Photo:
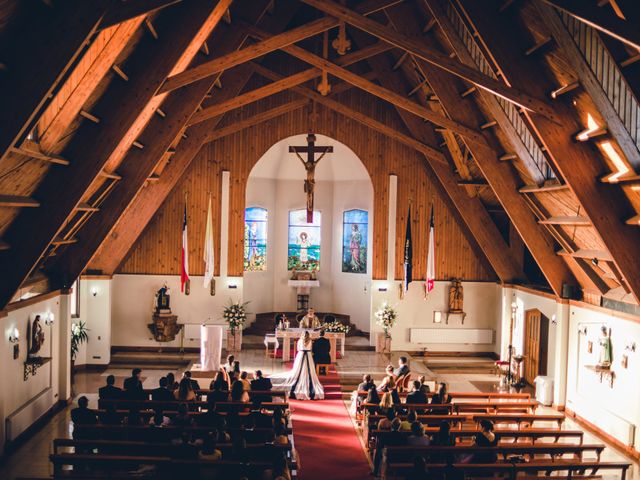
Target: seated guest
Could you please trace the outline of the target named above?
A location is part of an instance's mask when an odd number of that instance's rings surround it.
[[[369,414],[374,414],[379,412],[381,400],[377,390],[373,388],[368,391],[367,396],[365,400]]]
[[[132,407],[129,412],[127,416],[124,420],[124,423],[129,426],[140,426],[144,424],[144,422],[140,412],[140,409],[136,407]]]
[[[229,374],[233,373],[234,367],[234,363],[235,359],[234,355],[230,355],[227,357],[227,361],[223,367],[225,371]]]
[[[423,375],[418,378],[421,384],[421,391],[426,394],[430,393],[430,388],[428,384],[426,382],[426,377]]]
[[[169,402],[175,400],[175,398],[173,394],[167,387],[168,384],[167,377],[161,377],[159,381],[159,387],[151,391],[151,397],[152,401],[165,402]]]
[[[378,388],[378,392],[383,393],[391,393],[394,404],[399,404],[401,403],[399,395],[396,388],[396,382],[393,375],[387,375],[380,384]]]
[[[171,373],[168,373],[166,377],[167,379],[167,389],[172,392],[173,392],[178,389],[179,384],[175,381],[175,377],[174,373],[170,372]]]
[[[439,384],[438,391],[433,397],[431,403],[438,404],[447,404],[451,403],[451,397],[448,393],[446,384],[442,382]]]
[[[229,379],[231,383],[232,384],[235,380],[239,380],[240,374],[241,372],[240,367],[240,363],[238,360],[234,360],[233,364],[233,368],[231,372],[229,372]]]
[[[159,426],[166,426],[170,424],[170,418],[164,415],[162,408],[156,408],[154,411],[154,415],[150,418],[149,425],[161,427]]]
[[[187,405],[185,403],[181,403],[178,408],[178,412],[171,420],[171,425],[176,426],[180,426],[185,427],[193,425],[193,420],[190,415],[188,409]]]
[[[282,425],[278,425],[274,427],[274,434],[275,434],[273,442],[277,445],[287,445],[289,442],[288,437],[285,429]]]
[[[279,408],[274,410],[272,418],[271,417],[272,422],[271,422],[274,429],[279,426],[286,427],[287,424],[287,420],[282,409]]]
[[[106,378],[106,385],[100,388],[99,389],[99,399],[103,400],[107,399],[108,400],[121,398],[123,393],[122,389],[114,386],[115,380],[114,375],[108,375]]]
[[[410,432],[412,424],[418,420],[418,416],[416,411],[414,410],[410,410],[408,414],[406,419],[402,421],[400,427],[400,431],[406,432]]]
[[[217,449],[217,439],[214,434],[207,436],[202,445],[202,447],[197,457],[201,460],[217,461],[222,459],[222,454],[221,450]]]
[[[377,428],[379,430],[385,430],[390,431],[391,429],[391,425],[392,421],[396,418],[395,413],[393,409],[388,409],[390,410],[386,411],[385,418],[381,419],[378,423]]]
[[[248,394],[244,388],[244,384],[239,380],[233,382],[232,387],[230,391],[229,398],[231,402],[237,402],[248,403],[250,399]]]
[[[331,345],[329,340],[325,337],[325,333],[322,329],[319,334],[319,338],[313,341],[312,346],[312,351],[313,359],[315,364],[331,364]]]
[[[407,394],[405,401],[406,404],[427,404],[428,400],[426,394],[422,392],[421,388],[422,386],[419,380],[412,381],[412,388],[411,392]],[[417,413],[420,413],[424,410],[421,410]]]
[[[455,437],[451,433],[451,427],[449,422],[444,421],[440,424],[438,432],[433,435],[432,440],[433,445],[446,447],[449,446],[456,446]],[[450,464],[454,463],[455,455],[451,453],[445,453],[443,454],[434,454],[431,458],[431,463],[439,463]]]
[[[71,410],[71,416],[74,426],[73,438],[77,439],[81,437],[76,432],[76,426],[95,425],[99,422],[96,413],[88,408],[89,399],[85,396],[81,396],[78,400],[78,407]],[[81,436],[86,438],[84,435]]]
[[[182,374],[184,378],[188,378],[190,382],[192,390],[196,391],[200,390],[200,386],[197,380],[192,379],[192,375],[191,371],[186,371]]]
[[[253,375],[253,379],[250,383],[250,391],[272,391],[272,383],[270,379],[264,377],[261,370],[256,370]],[[253,399],[254,403],[258,404],[262,402],[271,402],[273,399],[273,397],[269,395],[263,395],[255,396],[254,394]]]
[[[390,392],[384,392],[382,395],[379,407],[381,413],[385,412],[389,410],[394,410],[394,404],[395,404],[392,393]]]
[[[242,371],[240,374],[239,380],[243,385],[245,391],[249,391],[251,387],[251,383],[248,378],[248,374],[246,371]]]
[[[141,376],[141,368],[134,368],[130,377],[124,380],[124,384],[123,385],[126,398],[135,399],[144,399],[144,393],[142,385]]]
[[[184,377],[180,382],[178,390],[174,394],[176,400],[183,401],[192,401],[196,400],[196,394],[192,388],[190,378]]]
[[[174,448],[170,451],[172,452],[171,456],[176,459],[189,460],[196,459],[198,456],[198,449],[192,441],[190,433],[186,431],[183,431],[180,437],[177,441],[173,442]]]
[[[117,412],[115,404],[108,404],[104,412],[100,414],[100,423],[104,425],[121,425],[123,420],[122,415]]]
[[[218,402],[224,402],[228,401],[229,389],[228,379],[226,371],[222,368],[211,383],[209,387],[211,391],[207,396],[207,400],[209,404],[214,404]]]
[[[407,357],[403,356],[400,356],[398,362],[398,368],[396,368],[393,372],[393,373],[396,378],[407,375],[410,371],[407,362],[408,362]]]
[[[483,418],[480,422],[480,432],[474,436],[474,444],[479,447],[496,447],[498,440],[494,432],[494,424],[489,420]],[[480,453],[474,453],[470,462],[468,463],[481,463],[485,464],[497,462],[497,454],[493,452],[482,452]]]
[[[359,384],[357,390],[360,391],[367,391],[367,392],[372,389],[376,389],[376,386],[371,375],[366,373],[363,377],[363,382]]]
[[[291,480],[292,476],[289,467],[286,456],[283,452],[280,452],[275,455],[272,466],[271,471],[264,472],[269,476],[264,477],[269,479],[278,480]]]
[[[385,447],[392,446],[400,446],[406,443],[405,435],[401,434],[400,432],[401,420],[397,416],[391,423],[390,431],[378,436],[378,442],[374,456],[374,475],[378,477]]]
[[[407,444],[411,446],[426,446],[430,445],[430,438],[425,435],[423,426],[420,422],[416,421],[411,424],[411,435],[407,439]]]
[[[218,416],[218,422],[216,426],[217,435],[217,443],[228,443],[231,441],[231,437],[227,430],[228,428],[226,420],[224,417]]]

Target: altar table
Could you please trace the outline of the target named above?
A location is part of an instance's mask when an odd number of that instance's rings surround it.
[[[295,341],[302,336],[305,331],[309,331],[312,339],[320,338],[319,331],[301,328],[290,328],[286,330],[276,329],[275,334],[276,338],[282,339],[283,355],[283,362],[287,362],[290,361],[291,340],[294,339]],[[325,337],[329,340],[331,348],[330,352],[332,364],[335,363],[337,358],[337,343],[339,339],[341,342],[341,347],[340,351],[343,359],[345,355],[345,333],[325,332]]]

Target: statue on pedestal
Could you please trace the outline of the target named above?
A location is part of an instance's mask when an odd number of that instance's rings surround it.
[[[155,296],[156,298],[156,312],[160,312],[165,311],[169,313],[171,312],[170,307],[170,291],[168,287],[165,282],[163,287],[158,290]]]
[[[172,314],[170,307],[170,291],[166,283],[155,293],[155,298],[153,316],[153,323],[147,325],[153,334],[156,341],[161,342],[166,342],[173,341],[182,328],[182,325],[177,323],[177,316]]]
[[[610,368],[612,361],[612,345],[610,337],[610,332],[604,324],[601,328],[601,333],[598,342],[600,349],[599,354],[598,367]]]
[[[40,350],[44,342],[45,336],[44,332],[40,323],[40,315],[36,315],[36,316],[30,328],[29,348],[28,355],[30,357],[35,357]]]
[[[463,313],[463,287],[461,283],[458,279],[453,279],[452,284],[449,289],[449,313]]]

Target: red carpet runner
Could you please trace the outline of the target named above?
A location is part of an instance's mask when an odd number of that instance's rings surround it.
[[[325,399],[320,401],[301,401],[291,400],[294,441],[300,460],[299,479],[304,480],[348,480],[365,479],[370,476],[370,468],[342,398],[338,374],[332,369],[329,375],[319,377],[325,389]]]

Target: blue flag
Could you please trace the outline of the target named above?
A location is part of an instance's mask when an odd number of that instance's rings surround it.
[[[411,212],[409,206],[406,228],[404,250],[404,268],[403,291],[406,292],[408,291],[408,287],[412,280],[412,261],[413,253],[412,246],[411,223]]]

